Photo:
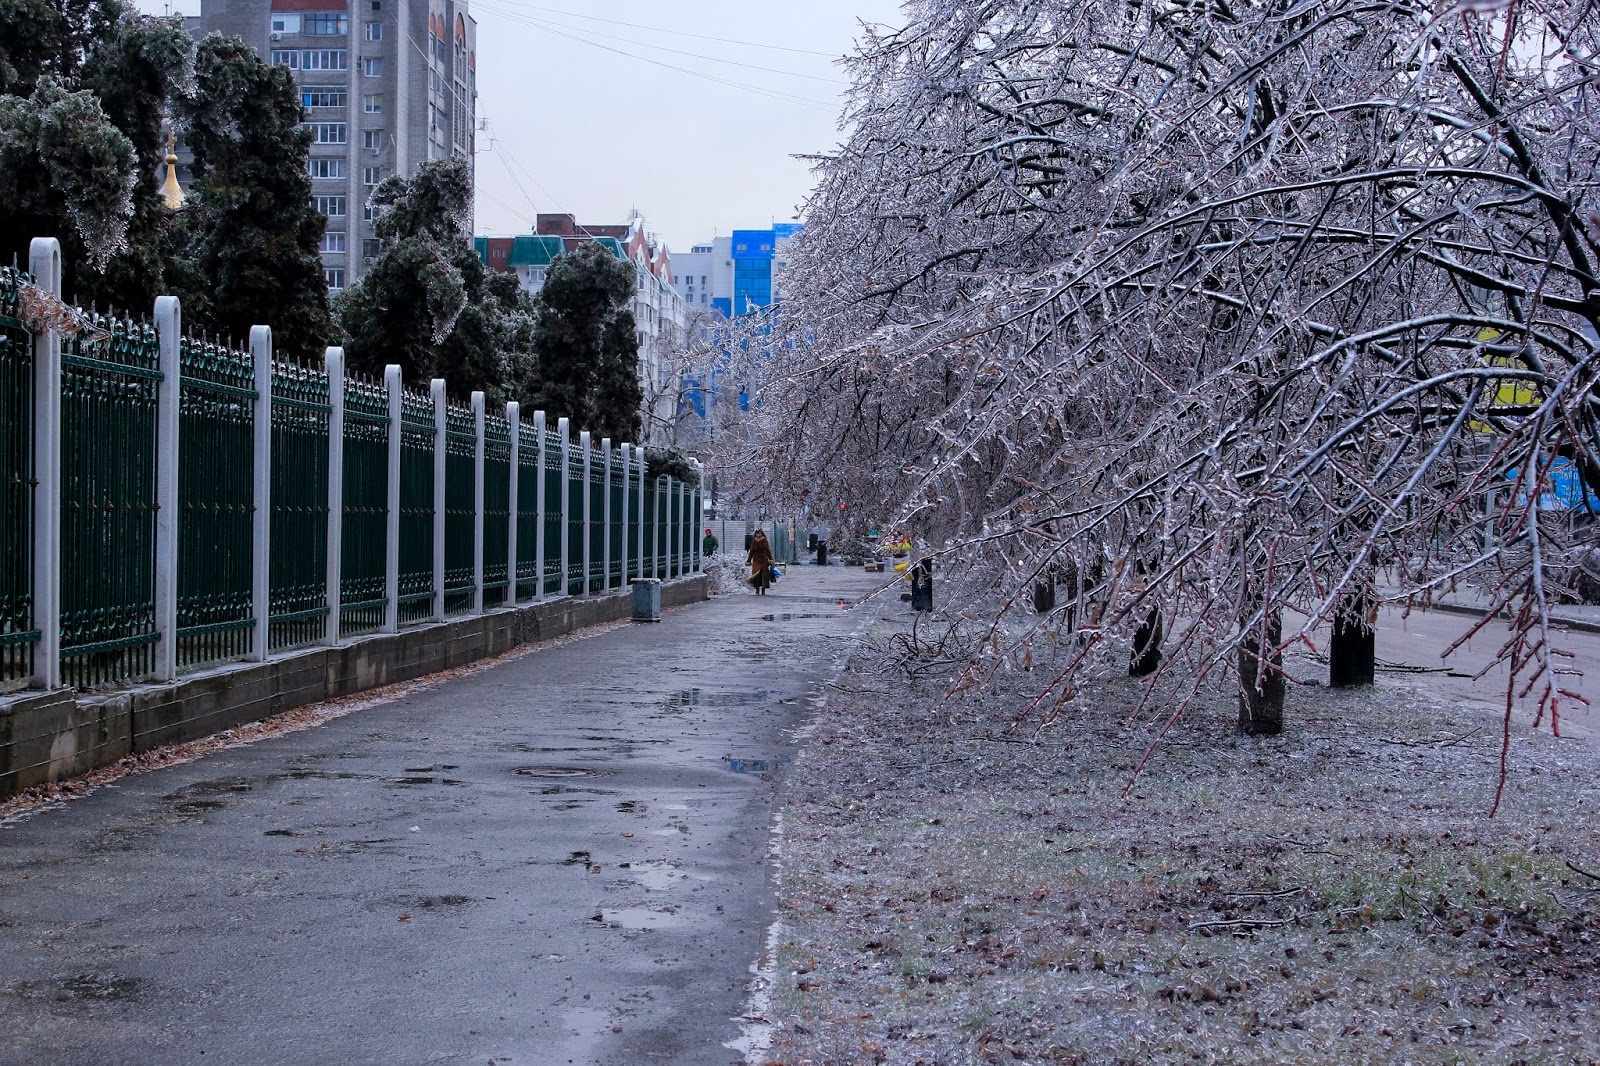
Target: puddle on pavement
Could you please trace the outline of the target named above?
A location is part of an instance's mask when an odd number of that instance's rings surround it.
[[[540,789],[539,794],[547,796],[560,795],[573,795],[578,794],[602,796],[615,794],[615,790],[587,787],[559,786],[552,786]]]
[[[242,778],[224,778],[204,781],[188,785],[162,798],[169,800],[187,799],[194,796],[217,795],[248,792],[254,790],[251,782]]]
[[[417,897],[415,901],[415,907],[426,910],[462,906],[472,902],[472,898],[462,895],[452,894]]]
[[[780,756],[772,758],[743,758],[724,755],[723,760],[725,767],[735,773],[754,774],[764,774],[772,772],[788,762],[788,756]]]
[[[62,1001],[79,1000],[108,1002],[133,1000],[139,998],[141,983],[139,979],[110,972],[80,974],[43,981],[22,981],[10,986],[16,995],[26,998],[49,998]]]
[[[514,768],[512,772],[519,775],[543,778],[569,778],[595,776],[603,772],[592,768],[560,766],[529,766]]]
[[[463,785],[466,783],[459,779],[429,775],[421,775],[417,776],[408,776],[389,779],[388,784],[395,786],[410,786],[436,784],[455,786]]]
[[[654,930],[680,927],[685,924],[685,919],[674,913],[643,908],[620,908],[618,909],[603,909],[591,917],[591,921],[596,921],[614,927],[630,930]]]
[[[760,620],[771,622],[787,622],[791,621],[835,617],[831,615],[811,613],[783,613],[779,614],[767,614],[760,616]]]
[[[690,880],[704,882],[712,880],[711,876],[686,872],[670,863],[653,861],[623,864],[618,867],[625,870],[629,876],[635,879],[647,890],[656,891],[667,890]]]
[[[287,829],[273,829],[264,831],[263,835],[270,837],[297,837],[301,834],[295,831]]]
[[[686,804],[668,804],[663,806],[662,809],[667,811],[682,812],[687,812],[690,808]]]
[[[514,743],[505,746],[504,750],[534,754],[575,753],[605,750],[598,745],[568,746],[537,746],[524,743]],[[609,741],[613,738],[600,738]]]
[[[333,772],[314,769],[294,769],[289,771],[271,775],[267,780],[350,780],[361,779],[371,776],[352,772]],[[353,758],[357,756],[348,756]]]
[[[208,812],[225,808],[227,804],[218,800],[210,800],[198,799],[174,804],[172,809],[178,813],[186,815],[202,815]]]
[[[421,767],[404,768],[403,772],[406,774],[429,774],[444,771],[451,771],[458,770],[459,766],[451,764],[440,764]]]
[[[616,804],[616,810],[620,813],[626,814],[641,815],[647,811],[648,807],[645,801],[639,800],[630,800],[620,802]]]

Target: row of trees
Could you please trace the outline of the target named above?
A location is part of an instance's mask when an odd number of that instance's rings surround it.
[[[1600,129],[1594,90],[1600,24],[1582,3],[1473,2],[1455,6],[1328,0],[1148,4],[1131,0],[911,0],[904,29],[869,37],[854,58],[849,139],[825,159],[778,313],[758,324],[760,356],[744,372],[762,384],[743,434],[723,460],[788,505],[846,503],[853,514],[893,515],[952,560],[975,604],[998,583],[1009,608],[1046,583],[1045,613],[973,647],[968,675],[1031,661],[1040,642],[1074,637],[1031,710],[1053,717],[1082,702],[1087,678],[1137,668],[1175,685],[1173,716],[1225,677],[1239,685],[1241,728],[1256,734],[1282,729],[1285,649],[1332,619],[1336,677],[1370,678],[1370,620],[1380,599],[1426,599],[1459,580],[1479,584],[1515,621],[1499,658],[1510,666],[1506,719],[1517,696],[1554,728],[1571,700],[1549,616],[1569,562],[1594,542],[1589,527],[1550,506],[1549,485],[1566,470],[1600,485],[1597,367]]]
[[[141,15],[123,0],[5,0],[0,9],[0,241],[16,255],[41,233],[61,238],[69,273],[66,290],[77,303],[139,314],[162,292],[180,296],[189,328],[225,338],[244,338],[253,323],[272,324],[277,350],[295,358],[315,358],[328,344],[345,344],[354,367],[371,372],[398,361],[412,379],[443,375],[454,389],[524,399],[616,439],[638,439],[640,403],[630,267],[600,254],[563,256],[538,300],[520,291],[513,275],[487,272],[471,248],[471,173],[459,160],[427,165],[412,179],[390,178],[372,196],[383,252],[357,285],[330,307],[319,248],[327,220],[314,209],[307,163],[310,143],[299,89],[288,69],[269,65],[241,39],[212,35],[195,44],[179,19]],[[184,209],[167,211],[157,189],[166,127],[178,128],[194,159]]]

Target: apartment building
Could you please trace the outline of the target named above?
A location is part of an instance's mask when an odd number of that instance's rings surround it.
[[[188,23],[197,37],[214,32],[242,37],[272,63],[292,70],[299,86],[313,140],[308,161],[315,205],[328,219],[322,247],[325,276],[332,293],[354,283],[380,251],[368,198],[378,184],[391,175],[411,176],[422,162],[459,157],[474,166],[477,28],[466,0],[202,0],[201,15]]]

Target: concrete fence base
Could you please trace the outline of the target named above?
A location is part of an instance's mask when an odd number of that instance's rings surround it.
[[[492,611],[324,646],[291,651],[262,662],[232,664],[187,675],[174,682],[142,685],[105,693],[81,693],[70,690],[24,693],[0,699],[0,799],[36,785],[68,780],[131,755],[202,737],[303,706],[425,676],[501,654],[518,646],[552,639],[591,626],[630,619],[633,599],[627,589],[600,595],[559,599]],[[662,585],[663,605],[680,606],[708,599],[708,579],[699,574]]]

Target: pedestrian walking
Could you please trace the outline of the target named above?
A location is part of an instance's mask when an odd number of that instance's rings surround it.
[[[751,582],[759,595],[765,595],[771,581],[771,568],[773,561],[772,548],[763,530],[758,529],[753,536],[747,560],[751,568]]]
[[[711,527],[705,527],[702,545],[702,554],[706,557],[714,556],[719,548],[719,542],[713,532]]]

